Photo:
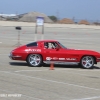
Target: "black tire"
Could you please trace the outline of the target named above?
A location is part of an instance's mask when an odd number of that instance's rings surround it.
[[[86,56],[82,57],[82,58],[80,62],[81,67],[82,65],[82,68],[87,69],[92,69],[94,66],[94,58],[91,56]]]
[[[27,59],[27,63],[31,66],[33,67],[37,67],[41,66],[42,62],[42,58],[40,54],[30,54]]]

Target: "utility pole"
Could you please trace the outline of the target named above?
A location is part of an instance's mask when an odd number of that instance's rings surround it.
[[[57,21],[59,20],[59,11],[58,9],[56,13]]]

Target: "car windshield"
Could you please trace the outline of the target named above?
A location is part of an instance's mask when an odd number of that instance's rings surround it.
[[[66,47],[59,42],[58,42],[61,47],[67,49]]]

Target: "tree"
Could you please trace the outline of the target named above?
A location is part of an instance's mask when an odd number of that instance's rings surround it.
[[[48,16],[52,21],[56,22],[57,21],[57,17],[55,16]]]

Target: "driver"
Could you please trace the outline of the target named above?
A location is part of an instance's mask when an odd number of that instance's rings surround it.
[[[47,42],[44,44],[45,48],[49,49],[48,48],[49,46]]]

